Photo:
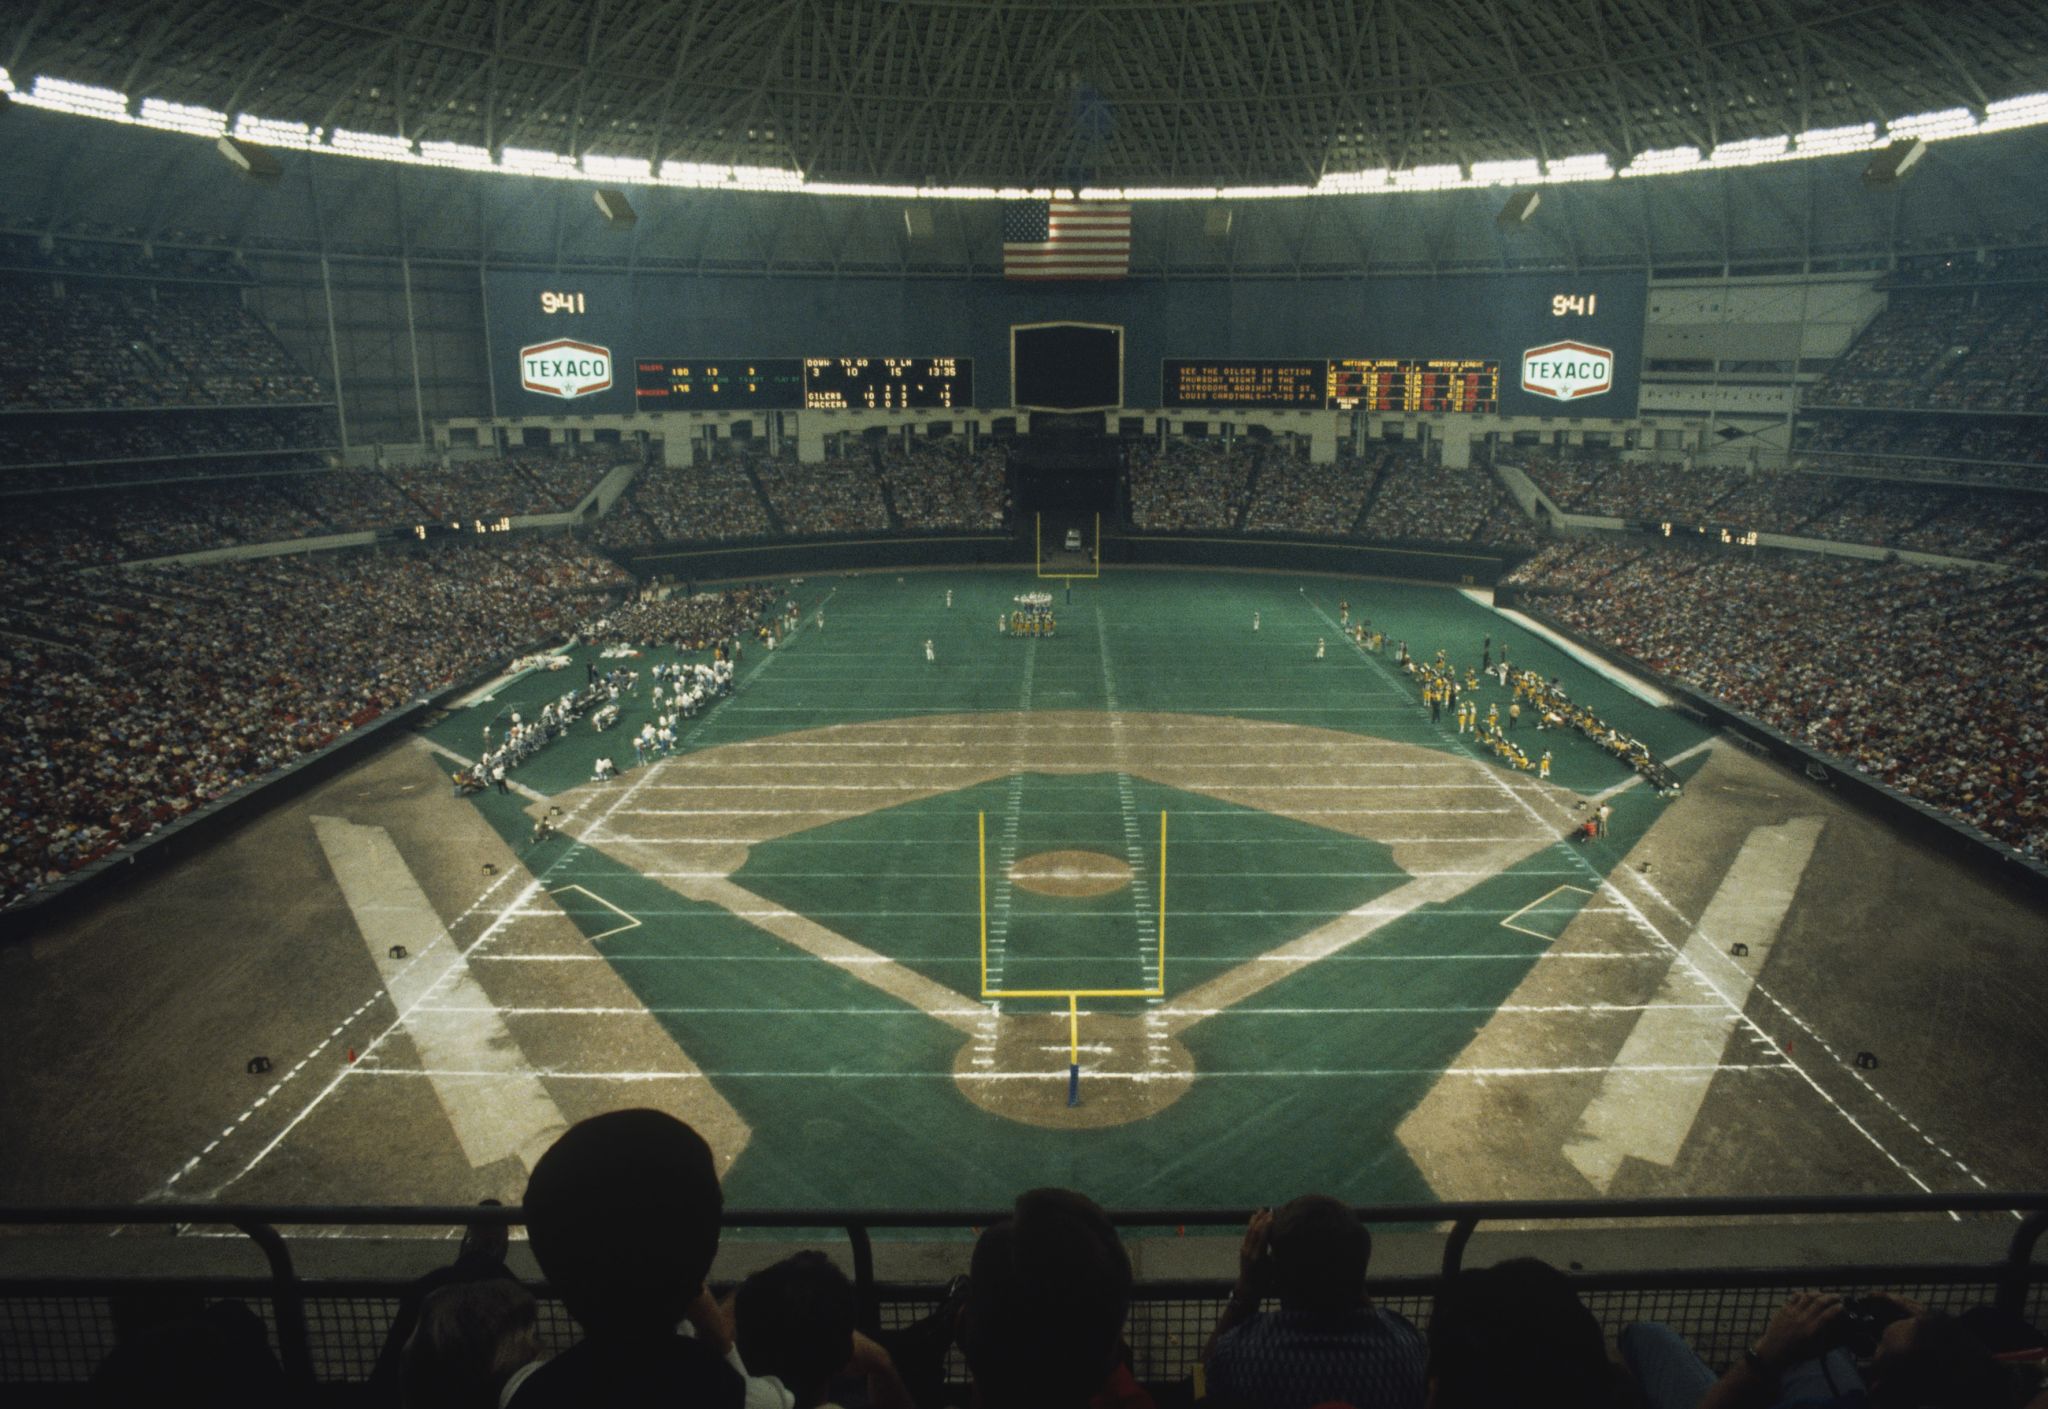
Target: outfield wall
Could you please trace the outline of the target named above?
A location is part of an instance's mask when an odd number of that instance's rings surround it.
[[[1493,586],[1515,559],[1497,554],[1447,547],[1375,545],[1358,542],[1214,534],[1104,534],[1101,547],[1103,565],[1221,567],[1376,577],[1460,586]],[[814,572],[912,567],[1035,563],[1030,539],[1015,535],[947,535],[943,536],[765,541],[738,545],[689,545],[617,552],[622,563],[638,577],[665,576],[691,581],[710,581]]]
[[[2048,867],[1939,809],[1883,784],[1832,756],[1812,750],[1773,727],[1651,667],[1627,653],[1575,630],[1540,609],[1543,596],[1528,597],[1511,587],[1498,592],[1495,605],[1524,613],[1589,653],[1652,682],[1672,695],[1680,708],[1735,736],[1739,742],[1837,791],[1914,842],[1942,854],[1966,860],[1984,872],[2034,894],[2048,894]]]
[[[1147,534],[1104,539],[1104,563],[1149,565],[1221,566],[1393,578],[1459,586],[1493,586],[1504,573],[1510,559],[1496,554],[1446,547],[1369,545],[1352,542],[1244,536],[1163,535]]]
[[[793,540],[785,538],[741,544],[685,545],[618,551],[614,555],[639,579],[663,575],[688,581],[715,581],[813,572],[971,564],[1030,563],[1030,544],[1013,534],[946,534],[932,536]]]

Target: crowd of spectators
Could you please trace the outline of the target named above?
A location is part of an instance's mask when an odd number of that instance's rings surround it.
[[[112,489],[10,494],[0,498],[8,507],[0,526],[0,543],[33,561],[71,564],[138,560],[233,546],[411,526],[424,522],[491,522],[505,515],[556,513],[573,507],[615,462],[600,456],[556,460],[468,461],[416,467],[312,469],[289,473],[235,474],[235,461],[213,465],[218,478],[177,480]]]
[[[0,345],[0,410],[318,402],[327,399],[317,381],[300,369],[271,331],[241,304],[239,292],[231,289],[0,275],[0,296],[9,306],[10,338]]]
[[[0,626],[10,641],[0,672],[9,725],[0,741],[0,903],[10,903],[209,801],[248,785],[402,703],[496,666],[540,640],[566,638],[585,617],[601,616],[629,581],[613,563],[563,540],[518,539],[355,554],[305,554],[191,567],[111,568],[37,574],[10,555],[0,571]]]
[[[702,465],[670,466],[657,463],[643,467],[625,493],[597,525],[596,541],[611,548],[628,548],[670,543],[752,539],[769,535],[771,528],[764,502],[736,457],[722,456]]]
[[[1490,470],[1476,466],[1460,470],[1426,464],[1410,455],[1400,455],[1388,462],[1361,530],[1363,536],[1377,540],[1504,545],[1525,545],[1537,542],[1538,532]]]
[[[1813,406],[1854,406],[1897,409],[1919,407],[2000,412],[2035,410],[2048,401],[2048,284],[1895,290],[1883,310],[1814,386],[1806,401]]]
[[[44,270],[155,279],[183,279],[242,284],[253,282],[250,272],[234,253],[225,250],[167,246],[162,240],[186,238],[182,232],[166,231],[145,246],[139,230],[109,231],[107,240],[48,239],[16,234],[0,234],[0,267],[16,270]]]
[[[1517,460],[1530,477],[1565,512],[1612,517],[1640,523],[1710,524],[2030,567],[2048,567],[2048,494],[1859,477],[1833,468],[1817,472],[1774,473],[1533,455]]]
[[[552,514],[570,511],[616,466],[637,461],[637,449],[618,449],[563,456],[525,455],[386,465],[384,473],[416,507],[431,519],[446,521]]]
[[[1259,448],[1245,440],[1173,438],[1160,445],[1147,441],[1132,448],[1129,461],[1130,510],[1134,526],[1147,530],[1231,529],[1237,526],[1248,505],[1251,475]]]
[[[667,585],[654,585],[637,593],[607,614],[589,621],[585,632],[594,640],[700,651],[756,635],[757,625],[777,604],[782,595],[775,587],[752,585],[686,595]]]
[[[749,462],[773,511],[789,533],[799,535],[885,532],[890,526],[881,480],[870,452],[857,443],[814,464],[800,464],[792,457],[757,457]]]
[[[949,437],[939,440],[913,439],[907,446],[892,440],[877,452],[880,473],[900,527],[912,530],[997,530],[1008,522],[1007,454],[1001,444],[986,442],[970,453],[964,440]]]
[[[1250,532],[1287,532],[1394,542],[1471,543],[1518,546],[1538,542],[1538,530],[1488,469],[1448,470],[1422,462],[1416,445],[1371,446],[1362,458],[1342,457],[1330,464],[1314,464],[1279,445],[1240,440],[1229,445],[1208,439],[1168,439],[1163,447],[1148,443],[1134,448],[1130,460],[1130,500],[1134,525],[1141,528],[1230,530],[1240,523]]]
[[[857,441],[818,464],[801,464],[787,452],[777,457],[743,445],[724,445],[708,463],[684,467],[648,466],[596,528],[597,540],[610,548],[633,548],[669,543],[753,539],[775,534],[770,508],[787,534],[873,533],[896,527],[913,531],[1001,529],[1008,521],[1009,500],[1006,452],[993,442],[969,453],[963,440],[889,442],[873,450]]]
[[[696,1130],[662,1110],[628,1107],[569,1126],[532,1166],[520,1211],[538,1270],[581,1334],[551,1357],[539,1332],[539,1301],[507,1264],[508,1227],[488,1215],[473,1222],[453,1262],[418,1279],[400,1300],[362,1402],[380,1409],[679,1404],[705,1409],[817,1409],[845,1402],[877,1409],[1145,1409],[1192,1402],[1222,1409],[1764,1409],[2043,1409],[2038,1372],[1997,1358],[2040,1342],[2023,1319],[1988,1305],[1951,1316],[1889,1291],[1857,1297],[1798,1290],[1773,1312],[1742,1355],[1718,1375],[1674,1328],[1650,1320],[1604,1327],[1563,1271],[1532,1256],[1461,1268],[1438,1281],[1424,1330],[1368,1294],[1372,1232],[1343,1201],[1309,1193],[1255,1213],[1240,1240],[1237,1278],[1187,1381],[1154,1387],[1136,1378],[1129,1336],[1137,1280],[1132,1256],[1110,1215],[1081,1191],[1033,1188],[976,1235],[966,1266],[930,1313],[904,1326],[876,1326],[851,1279],[824,1252],[801,1251],[755,1270],[721,1300],[709,1288],[726,1212],[713,1149]],[[125,1342],[95,1376],[96,1402],[287,1403],[289,1386],[254,1314],[230,1301]],[[955,1354],[968,1384],[948,1384]]]
[[[2048,485],[2048,418],[1914,414],[1823,414],[1802,423],[1795,434],[1794,453],[1802,467],[1830,472],[1926,480],[1956,480],[2040,488]]]
[[[1322,537],[1338,537],[1350,532],[1358,517],[1378,465],[1371,459],[1346,458],[1320,465],[1300,456],[1269,448],[1262,464],[1245,524],[1248,531],[1301,533]]]
[[[263,452],[331,449],[338,442],[338,428],[332,409],[295,407],[254,410],[147,411],[110,415],[98,413],[56,414],[0,418],[0,468],[144,461],[233,454],[253,456]]]
[[[1561,621],[1892,787],[1933,805],[2033,858],[2048,857],[2048,584],[1991,569],[1947,569],[1816,556],[1761,556],[1724,548],[1609,540],[1554,544],[1515,570],[1508,583],[1558,590],[1542,607]]]

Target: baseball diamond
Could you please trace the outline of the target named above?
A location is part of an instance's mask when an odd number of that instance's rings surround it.
[[[672,1110],[711,1140],[734,1201],[755,1206],[972,1206],[1039,1182],[1078,1184],[1126,1206],[1255,1202],[1276,1177],[1358,1200],[1967,1186],[1987,1164],[2012,1183],[2039,1177],[2040,1152],[2004,1142],[1994,1121],[1949,1129],[1959,1091],[1985,1074],[1944,1035],[1958,1009],[1899,996],[1929,990],[1901,929],[1941,923],[1916,897],[1965,894],[1988,935],[2028,932],[2029,911],[1956,867],[1888,840],[1880,824],[1644,699],[1482,602],[1450,589],[1267,574],[1124,571],[1076,584],[1057,635],[1011,641],[985,625],[1034,579],[1026,568],[815,578],[788,587],[802,624],[773,650],[746,653],[733,697],[686,722],[674,749],[592,781],[654,709],[645,684],[624,696],[615,732],[579,727],[520,767],[517,790],[452,791],[483,725],[558,696],[561,675],[508,676],[415,735],[104,910],[86,929],[114,931],[142,906],[215,935],[226,965],[200,989],[167,972],[146,1032],[193,1055],[186,1100],[142,1110],[145,1075],[111,1054],[84,1071],[51,1070],[28,1106],[57,1100],[139,1131],[136,1159],[86,1175],[63,1149],[36,1154],[13,1183],[84,1179],[80,1191],[278,1201],[517,1197],[532,1157],[568,1122],[627,1101]],[[1364,650],[1338,624],[1340,610],[1428,658],[1475,665],[1483,637],[1646,744],[1684,786],[1669,798],[1575,730],[1544,734],[1550,777],[1509,767],[1427,708],[1395,650]],[[294,970],[228,961],[262,926],[288,921],[305,940]],[[287,1050],[327,1042],[250,1102],[242,1046]],[[272,1036],[220,1042],[256,1008]],[[47,1040],[52,1015],[20,1013],[28,1048]],[[1849,1055],[1880,1043],[1893,1062],[1858,1071]],[[647,670],[667,649],[600,663]],[[1585,819],[1606,805],[1606,834],[1585,840]],[[1489,674],[1477,698],[1506,705]]]

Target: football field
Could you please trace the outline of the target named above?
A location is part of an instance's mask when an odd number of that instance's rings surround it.
[[[1903,1173],[1744,1011],[1814,836],[1797,822],[1735,848],[1745,890],[1718,926],[1752,940],[1747,963],[1658,900],[1651,878],[1615,886],[1609,872],[1671,807],[1582,736],[1550,732],[1551,783],[1507,769],[1422,709],[1413,683],[1341,633],[1342,603],[1418,655],[1476,664],[1488,636],[1692,774],[1705,762],[1705,732],[1618,689],[1455,592],[1255,575],[1156,573],[1075,584],[1051,638],[1012,638],[996,628],[1023,583],[1007,574],[879,574],[802,584],[803,626],[776,651],[747,655],[738,694],[693,724],[677,754],[590,784],[590,763],[650,711],[643,690],[615,735],[580,730],[519,774],[563,818],[562,838],[530,849],[522,894],[462,955],[469,975],[542,1085],[598,1086],[608,1099],[666,1104],[719,1135],[737,1203],[988,1206],[1033,1183],[1071,1184],[1123,1205],[1257,1203],[1283,1180],[1366,1202],[1514,1190],[1517,1180],[1471,1146],[1519,1111],[1525,1192],[1607,1190],[1632,1162],[1673,1166],[1710,1096],[1843,1127],[1843,1149],[1881,1177]],[[544,700],[560,679],[533,675],[435,731],[451,752],[476,735],[481,714]],[[437,1084],[459,1106],[463,1070],[381,1059],[361,1079]],[[510,841],[523,841],[541,801],[484,795],[476,803]],[[625,1063],[611,1029],[650,1018],[673,1045]],[[1596,796],[1615,808],[1610,837],[1588,845],[1562,839]],[[446,1020],[431,997],[415,1020]]]
[[[71,1126],[128,1132],[111,1195],[297,1202],[517,1200],[532,1162],[567,1122],[620,1105],[662,1106],[701,1128],[721,1157],[734,1207],[993,1208],[1033,1184],[1074,1185],[1118,1207],[1261,1205],[1312,1188],[1355,1201],[2021,1187],[2043,1176],[2024,1116],[2040,1083],[2020,1005],[2041,914],[1903,843],[1822,791],[1614,683],[1458,591],[1267,574],[1125,571],[1056,591],[1057,634],[1023,639],[996,630],[1029,574],[967,570],[816,578],[791,586],[803,624],[774,650],[748,648],[733,696],[683,726],[675,752],[636,766],[630,736],[651,713],[648,654],[613,731],[583,722],[512,774],[512,790],[457,798],[447,780],[483,737],[584,679],[584,667],[514,676],[121,903],[70,961],[122,971],[93,1001],[125,1043],[25,1082],[16,1133],[40,1143],[24,1187],[82,1187]],[[1674,763],[1685,793],[1665,800],[1577,732],[1516,733],[1553,776],[1510,769],[1424,709],[1392,646],[1476,666],[1487,638]],[[62,1044],[62,1008],[21,1009],[22,1050]],[[1390,637],[1384,656],[1358,650],[1338,627],[1344,605]],[[1569,839],[1600,802],[1614,809],[1607,837]],[[145,1011],[105,996],[148,981],[160,999]],[[283,1053],[270,1074],[243,1075],[247,1051]],[[138,913],[183,947],[140,941]],[[600,753],[623,771],[592,782]]]

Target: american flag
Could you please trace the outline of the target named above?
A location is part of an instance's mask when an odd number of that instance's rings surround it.
[[[1004,276],[1017,279],[1117,279],[1128,274],[1131,236],[1131,206],[1126,202],[1102,202],[1058,199],[1005,202],[1002,215]]]

